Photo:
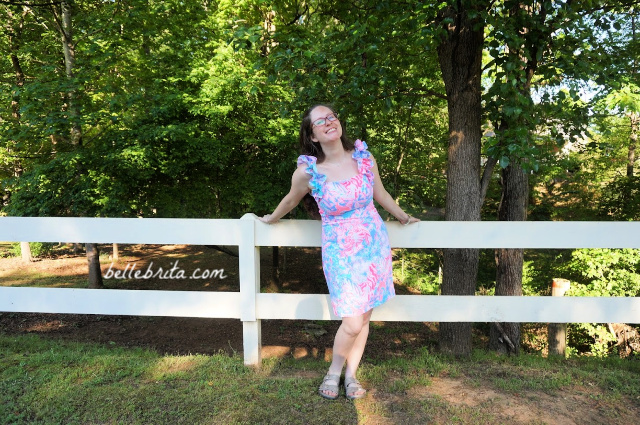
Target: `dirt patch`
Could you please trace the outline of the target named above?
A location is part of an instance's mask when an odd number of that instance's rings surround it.
[[[454,405],[480,409],[506,423],[519,424],[527,424],[538,423],[564,425],[593,424],[624,424],[637,423],[640,412],[637,408],[627,405],[622,407],[602,399],[602,391],[596,388],[575,387],[565,389],[553,395],[538,391],[523,391],[516,393],[506,393],[492,388],[485,383],[480,386],[468,383],[464,378],[433,377],[430,387],[417,387],[409,391],[407,396],[420,399],[437,397]]]
[[[0,332],[7,334],[37,334],[43,337],[72,341],[132,347],[144,347],[165,354],[211,354],[223,352],[229,354],[242,353],[243,349],[241,321],[233,319],[210,319],[124,316],[70,315],[32,313],[0,313]],[[297,359],[308,357],[331,359],[333,339],[339,325],[338,321],[314,322],[312,329],[305,321],[275,320],[262,320],[263,358],[291,356]],[[435,327],[429,324],[396,322],[392,323],[374,322],[364,359],[381,360],[400,356],[424,346],[434,347],[436,339]],[[398,334],[393,338],[389,338],[389,334]]]

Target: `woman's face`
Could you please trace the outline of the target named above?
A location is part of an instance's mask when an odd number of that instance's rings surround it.
[[[332,120],[326,118],[329,116],[336,116],[332,110],[324,106],[319,106],[311,110],[310,117],[312,128],[312,133],[311,140],[314,142],[318,142],[322,145],[328,143],[341,142],[340,139],[342,135],[342,127],[338,119]],[[324,124],[320,125],[314,125],[315,122],[320,119],[324,119]]]

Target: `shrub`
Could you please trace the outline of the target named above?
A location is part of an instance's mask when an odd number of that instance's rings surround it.
[[[570,290],[566,294],[570,296],[589,296],[594,297],[625,296],[634,297],[640,295],[640,249],[579,249],[572,252],[570,261],[564,265],[564,275],[572,281]],[[569,325],[569,344],[579,349],[588,349],[592,355],[600,357],[608,356],[618,338],[603,324],[582,323]]]
[[[54,245],[53,243],[39,242],[30,242],[29,245],[30,245],[31,253],[32,257],[39,257],[46,256],[50,254],[52,250]],[[21,250],[20,243],[15,243],[11,245],[14,256],[19,257],[22,255]]]

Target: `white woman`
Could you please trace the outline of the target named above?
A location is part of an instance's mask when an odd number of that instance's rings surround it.
[[[392,273],[392,258],[386,228],[373,203],[374,199],[386,210],[405,225],[419,221],[402,210],[384,188],[380,178],[375,160],[362,140],[351,142],[346,137],[337,114],[330,106],[320,104],[310,108],[303,116],[299,136],[302,155],[297,159],[298,166],[293,174],[291,189],[272,213],[259,219],[268,224],[275,223],[294,208],[306,195],[322,219],[322,261],[334,313],[343,319],[335,337],[331,365],[319,388],[319,395],[330,400],[338,399],[341,374],[344,368],[344,384],[346,397],[351,400],[365,397],[366,391],[355,376],[362,357],[369,333],[369,322],[373,309],[395,296]]]

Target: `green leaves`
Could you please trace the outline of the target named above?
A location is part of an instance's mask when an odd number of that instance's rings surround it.
[[[640,113],[640,86],[630,82],[624,85],[618,90],[611,91],[603,100],[604,104],[608,109],[622,113]]]
[[[23,30],[13,38],[0,37],[0,49],[6,58],[15,52],[28,79],[18,85],[10,60],[0,65],[0,92],[6,101],[0,104],[0,178],[14,196],[12,214],[60,214],[129,215],[147,214],[154,208],[165,216],[237,216],[248,210],[268,211],[287,188],[295,160],[298,119],[304,109],[316,102],[332,102],[340,111],[349,135],[367,139],[378,159],[381,174],[397,198],[416,205],[443,205],[446,161],[447,120],[444,93],[436,51],[442,26],[433,24],[446,2],[320,2],[305,3],[223,0],[218,2],[166,1],[92,2],[81,0],[73,17],[77,38],[75,78],[65,77],[59,36],[48,8],[35,8],[21,20],[10,21],[6,5],[0,11],[4,23]],[[526,1],[523,8],[495,2],[490,10],[471,4],[468,15],[487,27],[484,58],[484,118],[497,136],[485,139],[484,153],[496,159],[500,167],[517,164],[529,170],[549,169],[554,147],[585,136],[588,120],[587,105],[578,100],[578,81],[590,78],[613,87],[602,109],[637,112],[638,85],[627,73],[633,47],[618,48],[629,34],[628,15],[617,15],[618,9],[586,15],[579,4],[538,3],[532,8]],[[77,149],[69,143],[70,124],[67,94],[73,90],[85,141],[84,149]],[[264,188],[265,174],[249,172],[253,169],[268,170],[270,185]],[[19,119],[14,117],[11,101],[17,102]],[[444,25],[456,25],[453,19],[444,17]],[[620,33],[597,33],[600,27]],[[23,176],[9,180],[19,168]]]
[[[571,295],[590,296],[638,296],[640,292],[640,250],[630,249],[582,249],[573,251],[571,260],[567,266],[567,271],[571,273],[572,281]]]

